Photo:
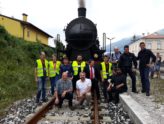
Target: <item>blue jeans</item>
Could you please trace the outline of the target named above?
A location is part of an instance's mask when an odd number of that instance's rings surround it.
[[[150,69],[151,73],[151,76],[153,79],[155,71],[157,73],[161,72],[160,71],[160,65],[157,65],[157,64],[152,68]]]
[[[36,98],[36,102],[39,102],[41,98],[42,95],[42,99],[44,102],[46,95],[46,77],[38,77],[38,83],[37,81],[38,87],[37,95]]]
[[[155,71],[158,72],[160,71],[160,65],[157,65],[156,63],[155,67]]]
[[[149,67],[148,67],[144,68],[140,68],[140,72],[142,87],[142,91],[146,91],[146,93],[149,93],[150,89],[149,73],[150,69]]]
[[[56,77],[52,77],[50,78],[51,88],[51,95],[54,95],[54,88],[56,87],[56,83],[59,79],[59,75],[54,76]]]

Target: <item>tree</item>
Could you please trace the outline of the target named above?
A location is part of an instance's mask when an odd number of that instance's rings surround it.
[[[65,48],[64,44],[63,44],[61,40],[60,42],[60,36],[61,35],[57,34],[57,38],[54,39],[54,43],[56,47],[55,52],[57,55],[58,60],[63,54],[63,52]]]

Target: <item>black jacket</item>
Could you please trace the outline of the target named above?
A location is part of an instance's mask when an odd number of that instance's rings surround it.
[[[84,69],[84,71],[86,74],[86,78],[90,78],[90,69],[88,64],[87,64]],[[95,79],[99,79],[99,73],[98,69],[94,66],[93,68],[94,68]]]
[[[111,83],[115,85],[113,86],[116,87],[116,86],[121,84],[124,83],[124,87],[123,85],[122,90],[128,91],[127,90],[126,76],[123,74],[115,74],[117,75],[112,75],[111,78]]]
[[[136,56],[132,53],[128,52],[130,53],[123,53],[120,57],[118,65],[119,65],[119,68],[132,68],[133,63],[134,65],[134,67],[137,68],[137,60]]]
[[[137,59],[139,60],[139,68],[143,68],[147,66],[145,65],[150,63],[150,58],[152,58],[152,62],[156,63],[155,62],[156,60],[156,56],[152,53],[153,52],[147,49],[143,49],[145,50],[141,50],[138,54],[138,55]]]

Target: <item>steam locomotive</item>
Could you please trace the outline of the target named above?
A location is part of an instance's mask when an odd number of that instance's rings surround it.
[[[97,38],[97,29],[95,24],[90,20],[86,18],[86,8],[84,7],[79,7],[78,10],[78,18],[75,19],[70,22],[67,26],[65,30],[65,35],[67,44],[65,52],[67,56],[70,60],[75,60],[78,54],[82,55],[84,60],[93,59],[101,59],[103,54],[104,50],[100,50],[99,47],[99,42]]]

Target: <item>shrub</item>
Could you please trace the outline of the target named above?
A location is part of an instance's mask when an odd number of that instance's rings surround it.
[[[21,38],[17,38],[8,34],[6,30],[1,26],[0,27],[0,115],[2,110],[2,113],[6,107],[16,100],[32,96],[36,93],[36,83],[34,83],[34,64],[35,60],[39,57],[39,51],[44,51],[49,54],[47,55],[50,57],[54,50],[54,49],[36,42],[31,42],[25,41]]]

